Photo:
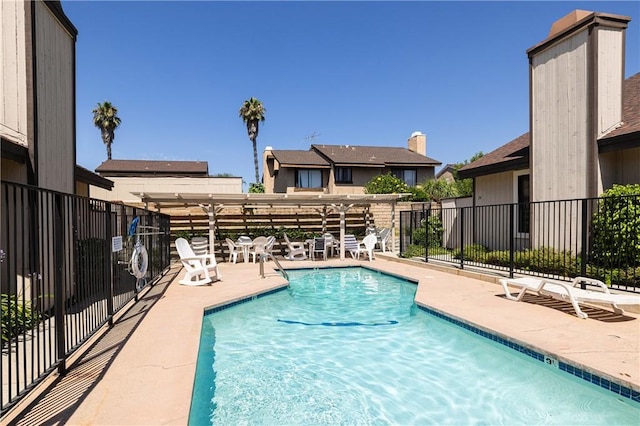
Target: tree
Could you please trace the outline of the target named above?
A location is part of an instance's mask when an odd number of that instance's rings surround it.
[[[245,101],[239,111],[239,116],[247,126],[248,138],[252,141],[253,147],[255,174],[255,183],[260,183],[258,159],[256,140],[258,135],[259,127],[259,122],[264,122],[266,110],[263,105],[258,99],[252,97]]]
[[[111,150],[111,145],[114,139],[114,130],[121,124],[121,120],[117,115],[118,109],[106,100],[104,103],[98,103],[96,108],[93,111],[93,124],[101,131],[101,135],[103,142],[106,145],[108,161],[112,159]]]

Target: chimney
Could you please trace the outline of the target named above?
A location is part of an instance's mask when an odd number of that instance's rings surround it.
[[[625,16],[580,10],[576,10],[554,22],[547,38],[527,51],[530,71],[530,168],[535,177],[532,181],[531,200],[536,201],[596,197],[601,192],[602,180],[598,154],[598,139],[621,124],[622,116],[622,90],[624,75],[624,51],[625,31],[630,18]],[[562,171],[564,185],[558,185],[556,174],[543,172],[544,167]]]
[[[426,135],[418,131],[413,132],[408,140],[408,149],[421,155],[426,156]]]

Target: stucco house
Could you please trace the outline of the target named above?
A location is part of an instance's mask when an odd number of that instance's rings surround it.
[[[116,201],[128,203],[140,203],[142,196],[146,193],[155,193],[160,192],[182,194],[207,193],[214,194],[233,194],[242,193],[242,177],[219,177],[209,176],[208,162],[198,161],[139,160],[112,160],[105,160],[95,171],[102,177],[114,182],[113,190],[108,191],[98,188],[92,188],[92,193],[94,197],[110,201]]]
[[[459,178],[474,178],[473,206],[483,206],[518,202],[525,207],[530,202],[595,198],[615,184],[640,183],[640,72],[624,80],[625,33],[630,17],[577,10],[553,23],[547,39],[527,50],[530,66],[530,130],[458,171]],[[529,228],[541,220],[542,211],[534,218],[528,207],[518,208],[515,232],[524,246],[535,245],[534,241],[529,242]],[[580,218],[576,216],[572,222],[577,225]]]
[[[311,192],[333,194],[363,194],[365,184],[378,175],[392,173],[409,185],[413,186],[435,176],[435,167],[442,163],[426,156],[426,135],[420,132],[414,132],[408,140],[408,148],[341,145],[312,144],[309,150],[275,150],[270,147],[266,148],[263,156],[264,184],[266,193],[282,193]]]

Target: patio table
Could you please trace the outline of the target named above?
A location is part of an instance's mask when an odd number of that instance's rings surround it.
[[[242,252],[243,258],[244,263],[248,263],[249,257],[250,248],[253,246],[253,241],[249,240],[238,240],[236,243],[237,246],[241,248]]]

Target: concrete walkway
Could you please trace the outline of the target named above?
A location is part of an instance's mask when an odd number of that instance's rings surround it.
[[[260,279],[257,264],[220,264],[223,280],[206,287],[188,287],[177,284],[183,273],[177,265],[158,283],[143,295],[142,300],[120,315],[112,328],[94,339],[88,350],[75,360],[66,376],[53,378],[43,385],[48,389],[19,406],[3,420],[9,424],[25,425],[40,424],[95,425],[187,425],[203,313],[204,309],[225,304],[287,285],[286,280],[273,270],[273,262],[268,262],[265,267],[266,277]],[[439,268],[417,262],[397,259],[392,256],[378,255],[376,261],[334,260],[318,262],[297,262],[281,261],[285,268],[364,265],[419,281],[416,299],[417,303],[484,329],[492,330],[507,340],[515,340],[542,353],[548,354],[640,391],[640,315],[632,312],[623,316],[604,309],[585,307],[590,319],[578,319],[570,304],[535,296],[528,296],[520,303],[505,299],[497,278],[450,269]]]

